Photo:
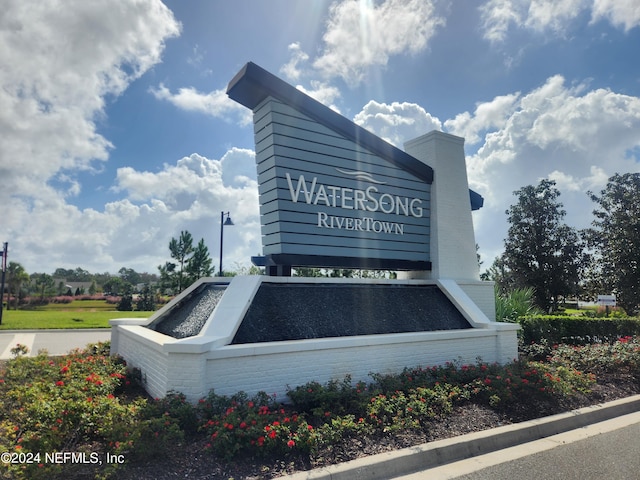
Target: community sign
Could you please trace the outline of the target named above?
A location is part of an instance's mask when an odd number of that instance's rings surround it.
[[[227,90],[228,97],[253,110],[256,158],[259,189],[264,265],[386,269],[401,270],[430,270],[430,227],[431,189],[434,173],[431,167],[369,132],[253,63],[247,63],[230,83]]]

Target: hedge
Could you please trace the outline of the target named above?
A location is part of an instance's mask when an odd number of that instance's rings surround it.
[[[640,335],[640,318],[596,318],[569,316],[535,315],[521,317],[518,320],[522,328],[521,337],[524,344],[537,343],[544,341],[552,344],[563,343],[578,345],[606,342],[612,342],[622,337]]]

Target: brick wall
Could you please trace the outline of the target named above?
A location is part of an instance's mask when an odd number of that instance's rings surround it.
[[[360,380],[370,381],[369,373],[399,373],[404,367],[430,366],[451,362],[474,363],[478,357],[487,362],[507,363],[517,357],[517,325],[493,322],[495,311],[493,284],[489,282],[440,280],[405,281],[409,283],[436,283],[472,321],[472,329],[328,338],[252,344],[230,345],[234,334],[261,282],[308,283],[314,280],[291,277],[274,278],[260,277],[235,277],[200,335],[181,339],[172,338],[144,327],[151,319],[112,319],[112,353],[122,355],[131,367],[139,368],[147,391],[154,397],[163,397],[171,390],[183,392],[194,403],[213,389],[220,394],[230,395],[242,390],[252,395],[262,390],[279,398],[286,397],[287,386],[292,388],[314,380],[323,383],[333,379],[341,380],[349,373],[354,383]],[[391,280],[335,279],[317,279],[318,283],[398,283]]]
[[[169,347],[141,345],[125,334],[120,336],[119,353],[126,358],[130,366],[141,368],[147,390],[152,396],[161,397],[171,390],[182,391],[192,403],[203,397],[213,388],[217,394],[231,395],[242,390],[251,395],[263,390],[284,400],[288,386],[292,388],[310,381],[326,382],[333,379],[342,380],[346,374],[352,375],[352,381],[371,381],[370,373],[399,373],[404,367],[431,366],[449,362],[474,363],[479,356],[485,361],[505,363],[517,357],[516,327],[507,325],[500,329],[479,329],[307,340],[247,345],[222,346],[207,352],[171,352]]]

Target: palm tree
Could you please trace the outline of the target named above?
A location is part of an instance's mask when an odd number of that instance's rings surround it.
[[[22,284],[30,280],[29,276],[21,264],[14,262],[10,262],[7,269],[8,275],[8,281],[7,281],[9,292],[9,300],[13,291],[14,296],[14,309],[18,309],[19,298]],[[7,310],[10,310],[10,302],[8,299],[7,304]]]

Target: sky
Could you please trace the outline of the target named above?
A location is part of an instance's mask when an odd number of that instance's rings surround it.
[[[486,199],[483,208],[472,215],[484,270],[502,252],[508,227],[505,212],[516,200],[513,191],[547,178],[556,181],[566,213],[565,223],[578,229],[590,226],[594,206],[586,192],[599,192],[613,173],[640,172],[640,3],[636,0],[490,0],[470,2],[435,0],[236,0],[232,1],[84,0],[2,0],[0,11],[0,242],[9,242],[8,260],[20,263],[30,273],[80,267],[93,273],[116,272],[123,267],[154,274],[170,258],[168,244],[184,230],[204,240],[218,269],[220,212],[229,212],[235,225],[224,229],[224,270],[250,267],[250,256],[262,253],[251,112],[225,96],[227,84],[246,62],[252,61],[400,148],[406,141],[435,129],[464,137],[469,185]]]

